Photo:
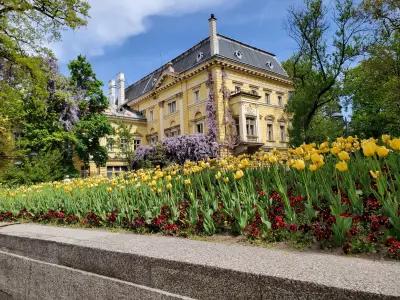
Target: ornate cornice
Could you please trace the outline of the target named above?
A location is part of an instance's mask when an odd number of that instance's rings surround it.
[[[158,87],[137,98],[127,102],[126,105],[132,105],[137,103],[148,99],[152,97],[156,99],[158,94],[163,91],[171,87],[180,82],[190,78],[203,71],[206,70],[213,65],[217,65],[247,74],[264,78],[282,83],[293,87],[293,83],[287,78],[289,77],[282,76],[272,72],[260,69],[247,65],[238,63],[232,60],[222,57],[218,56],[214,56],[207,61],[195,67],[185,71],[179,74],[174,75],[175,79],[169,83]]]

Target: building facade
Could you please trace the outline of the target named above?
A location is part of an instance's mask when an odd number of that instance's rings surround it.
[[[236,154],[255,151],[261,148],[266,150],[275,149],[286,149],[288,145],[288,131],[289,119],[284,109],[293,88],[291,81],[274,54],[240,42],[217,33],[217,20],[212,14],[209,23],[209,36],[165,65],[125,88],[125,77],[121,72],[115,80],[109,81],[109,92],[110,108],[107,113],[112,123],[121,120],[132,124],[132,133],[138,137],[134,144],[154,144],[167,137],[192,134],[207,134],[210,126],[210,106],[214,111],[218,141],[223,151]],[[110,160],[105,168],[97,170],[99,174],[111,173],[114,168],[123,168],[127,166],[110,150]]]

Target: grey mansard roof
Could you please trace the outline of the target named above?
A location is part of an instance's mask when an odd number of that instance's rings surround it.
[[[263,70],[270,72],[282,77],[287,77],[288,75],[277,60],[275,55],[266,51],[250,46],[222,35],[218,35],[219,48],[219,52],[218,56],[240,63]],[[206,38],[193,47],[188,50],[171,61],[173,68],[176,73],[180,73],[190,69],[202,63],[211,58],[210,39]],[[148,92],[152,89],[154,84],[161,75],[168,65],[166,64],[126,88],[126,98],[128,102],[132,101]],[[238,50],[241,54],[241,58],[235,55]],[[199,61],[198,58],[199,53],[202,53],[202,57]]]

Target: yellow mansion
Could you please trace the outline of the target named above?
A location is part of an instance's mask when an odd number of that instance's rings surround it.
[[[214,101],[217,129],[217,140],[223,151],[234,153],[251,152],[261,148],[268,149],[287,149],[288,136],[287,131],[289,121],[284,109],[293,86],[286,73],[273,54],[235,40],[217,33],[217,20],[212,14],[209,20],[209,36],[165,65],[125,88],[125,76],[121,73],[109,83],[109,91],[110,109],[106,112],[114,125],[119,121],[129,123],[134,137],[134,147],[143,144],[154,144],[167,137],[191,134],[208,134],[208,122],[207,101]],[[125,169],[128,164],[119,158],[118,149],[121,145],[108,145],[110,159],[106,167],[97,169],[92,165],[88,171],[92,174],[113,174]],[[108,143],[104,139],[103,144]]]

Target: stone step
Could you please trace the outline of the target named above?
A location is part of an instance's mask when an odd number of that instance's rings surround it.
[[[400,263],[393,261],[381,261],[317,253],[277,250],[246,246],[221,244],[168,237],[119,233],[97,230],[77,229],[28,224],[21,224],[0,228],[0,247],[3,252],[24,256],[35,260],[120,280],[141,286],[198,299],[371,299],[400,299]]]
[[[65,299],[145,299],[174,300],[191,298],[176,295],[156,289],[151,288],[112,278],[41,261],[6,252],[0,251],[0,299],[38,299],[42,300]]]

